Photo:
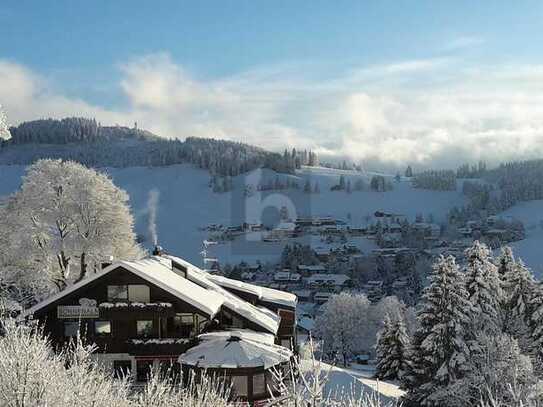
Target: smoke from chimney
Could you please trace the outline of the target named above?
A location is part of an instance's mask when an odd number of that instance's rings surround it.
[[[156,247],[158,244],[158,239],[156,221],[160,193],[157,189],[153,188],[149,193],[147,204],[148,214],[148,231],[154,246]]]

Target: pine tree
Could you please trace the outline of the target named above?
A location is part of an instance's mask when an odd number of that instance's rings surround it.
[[[534,294],[530,306],[530,314],[528,323],[530,329],[529,348],[529,352],[532,358],[534,367],[538,374],[543,374],[543,288],[540,283],[534,286]]]
[[[525,351],[530,347],[529,342],[529,332],[528,325],[530,317],[531,304],[533,300],[536,287],[536,283],[530,270],[521,261],[517,261],[514,266],[505,276],[504,286],[507,293],[507,299],[505,311],[506,319],[504,326],[505,331],[517,339],[522,350]]]
[[[464,276],[459,270],[454,258],[451,256],[447,258],[440,257],[430,276],[430,285],[424,290],[422,307],[417,318],[420,326],[415,333],[408,373],[405,377],[408,392],[405,397],[407,401],[416,405],[421,404],[447,406],[449,399],[448,388],[463,377],[469,370],[468,362],[470,357],[468,342],[470,338],[469,328],[473,312],[465,287]]]
[[[407,356],[409,341],[405,324],[402,318],[392,321],[389,315],[387,314],[384,321],[384,326],[378,337],[376,348],[377,356],[376,377],[383,380],[401,380],[406,372],[408,363]]]
[[[466,288],[468,292],[470,301],[474,308],[474,330],[478,332],[496,333],[500,330],[501,290],[497,269],[495,265],[490,261],[490,251],[485,245],[477,241],[475,241],[472,247],[465,251],[467,262],[465,269]]]

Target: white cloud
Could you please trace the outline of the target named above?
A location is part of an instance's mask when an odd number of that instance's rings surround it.
[[[374,160],[389,164],[403,165],[408,162],[434,166],[452,165],[478,159],[495,161],[543,156],[543,98],[538,91],[543,84],[543,66],[509,66],[498,68],[479,67],[475,69],[451,59],[437,59],[405,61],[387,65],[353,68],[333,78],[319,78],[308,65],[286,64],[256,69],[228,77],[210,80],[199,80],[173,61],[167,54],[153,54],[124,63],[121,67],[122,77],[119,87],[127,102],[124,109],[109,109],[66,96],[42,76],[16,63],[0,60],[0,103],[4,105],[12,123],[43,117],[63,117],[69,115],[93,116],[103,123],[130,125],[136,120],[139,125],[166,137],[217,137],[243,141],[277,151],[287,147],[312,148],[322,153],[349,156],[356,160]]]

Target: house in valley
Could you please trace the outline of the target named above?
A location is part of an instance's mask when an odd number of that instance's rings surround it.
[[[297,298],[293,294],[213,275],[177,257],[160,254],[138,261],[118,261],[28,309],[23,315],[41,322],[53,345],[59,348],[79,334],[98,347],[95,356],[119,375],[130,371],[137,381],[146,381],[151,367],[167,367],[175,372],[183,370],[201,371],[205,369],[225,375],[231,380],[235,397],[249,402],[269,398],[269,389],[274,387],[270,368],[287,366],[296,344],[296,311]],[[228,357],[238,360],[237,365],[216,356],[228,348]],[[207,354],[205,362],[197,358]]]

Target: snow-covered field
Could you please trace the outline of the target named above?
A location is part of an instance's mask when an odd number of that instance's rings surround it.
[[[378,210],[403,214],[412,219],[419,213],[426,215],[431,213],[437,221],[441,220],[452,206],[464,204],[464,198],[460,192],[442,192],[413,189],[408,181],[394,182],[394,191],[381,193],[366,191],[348,193],[344,191],[330,191],[330,187],[338,183],[341,173],[354,185],[355,179],[363,177],[367,185],[372,174],[321,168],[304,168],[295,176],[279,175],[280,180],[285,183],[287,177],[297,181],[301,188],[260,193],[254,192],[246,197],[244,185],[266,185],[275,180],[277,174],[269,170],[257,170],[234,179],[234,191],[226,193],[213,193],[208,185],[210,178],[208,172],[188,165],[177,165],[168,167],[139,167],[106,169],[116,184],[123,188],[129,193],[138,233],[148,237],[147,228],[148,211],[147,206],[150,191],[156,189],[160,194],[158,206],[157,223],[159,242],[168,250],[201,265],[202,242],[207,236],[207,232],[198,229],[213,223],[227,225],[239,225],[243,220],[256,221],[261,218],[270,224],[278,220],[281,207],[286,206],[290,217],[313,215],[330,215],[346,220],[350,217],[353,225],[364,225],[366,217]],[[258,259],[262,261],[277,259],[285,242],[269,243],[247,239],[240,239],[231,243],[212,247],[212,255],[224,262],[253,261]],[[24,166],[0,166],[0,196],[9,194],[19,187],[24,170]],[[302,187],[308,178],[313,187],[318,182],[320,194],[305,194]],[[354,242],[366,251],[374,247],[370,241],[359,239]],[[145,246],[151,246],[149,237]]]
[[[358,399],[362,396],[377,397],[384,404],[398,400],[405,392],[399,389],[398,384],[391,382],[377,380],[373,378],[374,370],[373,366],[354,365],[349,368],[345,368],[338,366],[332,366],[321,361],[321,372],[329,372],[328,381],[324,389],[324,396],[330,395],[333,398],[338,398],[346,394],[354,394]],[[313,368],[312,361],[304,360],[301,364],[302,371],[311,371]]]
[[[543,278],[543,259],[542,255],[543,245],[543,200],[536,200],[538,201],[522,202],[509,209],[502,214],[505,216],[510,216],[523,222],[526,229],[526,237],[524,240],[511,244],[516,256],[522,259],[526,265],[530,267],[538,278]]]

